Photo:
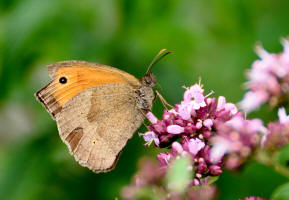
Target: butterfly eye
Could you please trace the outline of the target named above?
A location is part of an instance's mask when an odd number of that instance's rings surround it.
[[[145,81],[148,85],[152,83],[151,79],[149,77],[145,79]]]
[[[61,77],[59,80],[59,81],[61,84],[65,84],[67,82],[67,78],[65,77]]]

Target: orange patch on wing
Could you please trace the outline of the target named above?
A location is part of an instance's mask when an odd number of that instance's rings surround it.
[[[138,79],[132,76],[124,76],[118,73],[116,73],[110,70],[99,68],[92,67],[88,66],[72,66],[70,67],[65,67],[61,68],[57,71],[57,75],[53,81],[53,88],[51,92],[58,104],[62,106],[73,97],[84,90],[90,88],[100,85],[115,83],[121,83],[128,82],[127,79],[134,82],[138,82]],[[64,76],[68,81],[64,84],[59,83],[59,79]]]

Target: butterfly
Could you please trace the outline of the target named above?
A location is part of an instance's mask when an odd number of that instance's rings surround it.
[[[171,52],[162,49],[159,53],[153,60],[143,78],[139,79],[128,73],[113,67],[84,61],[69,61],[59,62],[48,66],[49,75],[53,79],[47,85],[38,91],[35,95],[37,99],[46,109],[51,114],[52,118],[56,121],[60,137],[67,146],[70,153],[80,165],[84,166],[97,173],[110,171],[114,168],[121,152],[127,142],[141,125],[145,118],[146,113],[151,111],[153,103],[155,98],[155,94],[152,88],[156,83],[156,78],[150,70],[153,65],[163,57]]]

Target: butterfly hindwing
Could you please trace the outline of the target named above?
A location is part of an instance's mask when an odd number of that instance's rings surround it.
[[[126,84],[118,83],[116,84],[109,84],[88,89],[78,94],[65,104],[56,119],[60,136],[69,148],[70,152],[81,165],[86,166],[95,172],[101,172],[111,170],[114,166],[117,160],[119,154],[127,142],[132,136],[134,132],[138,129],[144,119],[144,118],[140,110],[136,109],[136,98],[134,95],[133,88]]]

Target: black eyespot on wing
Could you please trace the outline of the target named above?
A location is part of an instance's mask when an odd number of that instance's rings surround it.
[[[67,83],[67,78],[65,77],[61,77],[59,80],[60,83],[63,84]]]

